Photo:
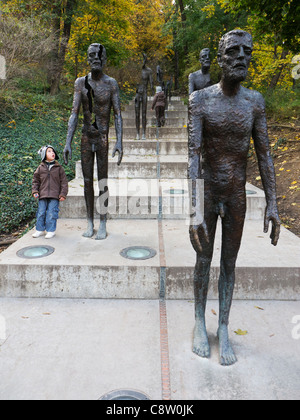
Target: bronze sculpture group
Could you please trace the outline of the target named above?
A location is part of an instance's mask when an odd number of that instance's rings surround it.
[[[239,29],[225,34],[219,44],[218,63],[222,70],[222,77],[220,83],[212,85],[209,73],[210,65],[210,50],[204,49],[200,53],[201,70],[189,76],[189,113],[188,136],[189,157],[188,176],[191,182],[192,213],[189,232],[192,245],[197,255],[194,279],[195,311],[195,323],[193,345],[193,352],[206,359],[210,356],[210,347],[206,328],[205,317],[210,272],[217,221],[220,216],[222,225],[222,243],[219,285],[219,326],[218,330],[220,363],[226,366],[234,364],[237,360],[229,340],[228,330],[229,318],[235,282],[235,268],[243,231],[246,209],[246,168],[251,136],[253,137],[267,203],[263,230],[267,233],[270,222],[272,223],[271,239],[273,245],[277,246],[280,230],[280,221],[277,208],[275,174],[270,152],[264,102],[263,98],[258,92],[249,90],[240,85],[246,79],[253,49],[253,42],[250,34]],[[118,166],[121,164],[123,154],[122,137],[122,120],[118,85],[116,81],[103,73],[106,60],[106,49],[100,44],[92,44],[88,50],[88,59],[92,70],[88,76],[76,79],[73,108],[69,123],[67,141],[64,154],[66,164],[71,156],[71,144],[77,126],[79,111],[82,104],[84,119],[81,144],[81,155],[88,226],[84,236],[92,237],[94,233],[94,190],[93,183],[94,157],[97,161],[99,182],[108,179],[108,134],[111,108],[114,112],[117,141],[113,156],[119,152]],[[153,92],[152,71],[146,66],[147,58],[145,54],[141,80],[138,86],[135,101],[137,139],[140,139],[140,111],[142,107],[142,138],[146,139],[146,117],[148,84]],[[107,235],[106,229],[107,199],[100,212],[100,227],[95,239],[105,239]],[[198,180],[204,180],[204,214],[199,214],[201,196],[198,184]],[[107,185],[100,194],[107,193]],[[160,78],[161,72],[160,67],[157,71]]]

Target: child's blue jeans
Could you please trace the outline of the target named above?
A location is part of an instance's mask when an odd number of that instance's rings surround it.
[[[37,217],[36,230],[39,231],[55,232],[56,231],[58,215],[59,215],[59,199],[40,199],[38,209],[36,216]]]

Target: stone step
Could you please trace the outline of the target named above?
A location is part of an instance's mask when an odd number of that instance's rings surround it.
[[[128,178],[156,179],[157,177],[169,179],[179,179],[187,177],[187,173],[188,157],[184,155],[167,155],[161,156],[159,160],[156,155],[151,155],[143,156],[133,155],[129,157],[124,157],[120,166],[117,166],[117,156],[113,159],[109,156],[109,172],[108,177],[117,179]],[[83,178],[82,172],[81,161],[77,161],[76,164],[76,178]],[[94,179],[97,179],[97,167],[95,164],[94,171]]]
[[[87,225],[84,220],[74,220],[60,219],[58,226],[57,235],[50,241],[43,238],[33,239],[30,231],[0,255],[0,297],[13,298],[65,298],[86,299],[90,298],[121,299],[157,299],[164,291],[166,299],[194,299],[193,278],[196,256],[190,244],[186,221],[126,220],[112,220],[108,222],[108,238],[104,241],[97,241],[81,237]],[[274,247],[270,244],[269,234],[263,234],[263,221],[246,221],[243,239],[237,263],[236,278],[235,299],[295,300],[300,299],[300,238],[283,228],[278,246]],[[211,281],[208,298],[217,299],[220,251],[220,225],[216,233],[215,250],[211,271]],[[129,260],[119,254],[124,249],[137,246],[149,247],[155,251],[154,256],[147,260]],[[54,252],[45,258],[25,259],[17,256],[17,252],[30,246],[50,246],[54,248]]]
[[[176,101],[170,100],[172,101],[168,101],[167,105],[167,109],[171,111],[187,111],[188,107],[182,100]],[[133,100],[123,107],[127,110],[133,110],[135,113],[135,101]],[[153,98],[152,97],[148,97],[147,108],[147,110],[151,111],[153,100]],[[142,110],[142,105],[141,108]]]
[[[184,110],[184,111],[169,110],[165,112],[165,114],[167,119],[175,119],[179,118],[181,120],[185,123],[187,123],[188,119],[188,112]],[[124,120],[129,119],[130,119],[135,121],[135,112],[134,110],[129,110],[125,109],[122,113],[122,117]],[[147,113],[147,120],[153,121],[152,120],[154,117],[154,112],[150,110]],[[135,126],[135,122],[134,122],[133,126]]]
[[[185,128],[186,125],[187,127],[187,117],[183,116],[185,117],[166,117],[165,123],[165,127],[170,127],[174,128],[176,127],[181,128]],[[123,127],[126,128],[135,128],[136,124],[136,122],[135,117],[131,115],[130,117],[123,118]],[[151,114],[147,116],[147,127],[156,127],[156,116]]]
[[[153,140],[158,138],[163,139],[168,139],[172,140],[181,139],[187,139],[187,127],[163,127],[159,128],[159,133],[156,127],[146,127],[146,136],[147,140]],[[123,127],[123,138],[128,140],[132,140],[136,139],[137,132],[135,127]],[[110,128],[109,139],[116,139],[116,135],[115,128]],[[142,126],[140,132],[140,138],[142,135]]]
[[[123,140],[123,148],[124,156],[128,156],[136,155],[143,156],[166,155],[188,155],[188,144],[187,140],[160,140],[158,143],[157,140]],[[111,155],[116,143],[115,140],[110,140],[110,155]]]
[[[108,214],[110,219],[156,219],[160,216],[164,219],[180,219],[189,221],[189,191],[187,179],[135,179],[108,179],[108,185],[110,194]],[[86,218],[86,207],[84,197],[84,187],[82,179],[76,179],[69,183],[69,194],[67,200],[60,204],[60,217],[68,219]],[[247,207],[246,220],[263,220],[266,203],[264,192],[250,184],[247,184]],[[98,182],[94,181],[95,201],[95,215],[100,215],[100,210],[99,191]]]

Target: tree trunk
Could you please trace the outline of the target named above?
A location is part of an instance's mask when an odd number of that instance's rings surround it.
[[[52,28],[52,32],[54,36],[54,41],[53,46],[50,57],[47,78],[49,86],[51,87],[56,77],[57,71],[57,67],[58,59],[60,44],[60,31],[61,15],[62,9],[61,0],[59,1],[57,0],[53,5],[53,9],[52,13],[54,17],[53,18],[51,24]]]
[[[282,64],[284,63],[280,64],[277,70],[276,74],[274,74],[270,83],[269,88],[270,91],[276,88],[283,70],[286,66],[286,64]],[[287,55],[288,57],[289,52],[285,50],[283,50],[280,59],[282,60],[286,59]]]
[[[185,33],[186,29],[186,26],[187,18],[185,10],[184,1],[182,0],[176,0],[180,10],[181,20],[184,33]],[[185,42],[184,45],[184,53],[185,57],[187,57],[189,51],[187,42]]]
[[[61,77],[63,70],[68,43],[70,38],[72,23],[73,16],[77,5],[77,0],[67,0],[65,9],[63,25],[63,29],[62,33],[58,39],[57,46],[58,44],[58,49],[54,53],[55,58],[56,62],[52,63],[50,87],[50,94],[53,95],[58,94]],[[57,25],[58,23],[57,19],[54,19],[54,25]]]

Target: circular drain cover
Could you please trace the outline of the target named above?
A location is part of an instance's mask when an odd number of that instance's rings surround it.
[[[249,195],[254,195],[258,193],[255,191],[250,190],[246,190],[246,194]]]
[[[32,246],[21,249],[17,252],[17,256],[21,258],[33,259],[46,257],[52,254],[55,250],[53,247],[49,246]]]
[[[123,250],[120,253],[121,256],[127,259],[136,260],[145,260],[150,259],[156,256],[156,251],[148,247],[138,246],[133,246],[135,247],[130,247]]]
[[[99,399],[102,400],[149,400],[149,397],[142,393],[137,391],[127,390],[118,390],[107,393]]]

